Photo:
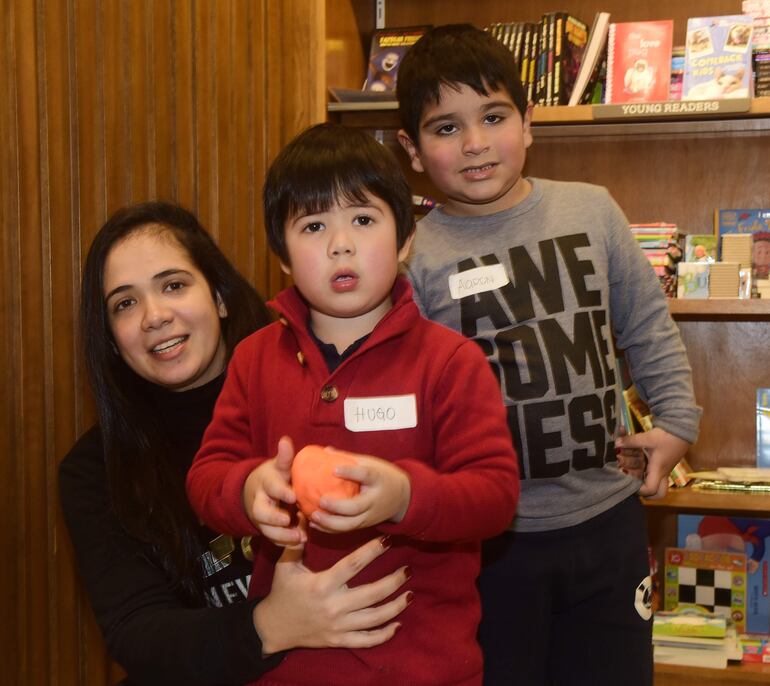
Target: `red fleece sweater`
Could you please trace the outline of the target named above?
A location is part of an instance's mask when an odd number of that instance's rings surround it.
[[[265,459],[274,457],[279,437],[289,434],[297,450],[310,443],[386,458],[410,474],[411,500],[403,521],[347,534],[329,535],[311,529],[304,562],[314,571],[326,569],[360,544],[384,532],[392,535],[392,548],[361,572],[351,585],[374,581],[406,564],[413,573],[403,590],[412,589],[415,599],[399,618],[403,626],[389,642],[371,649],[298,649],[289,652],[281,664],[262,678],[259,684],[334,684],[339,686],[369,684],[481,684],[482,660],[475,638],[480,611],[475,582],[479,569],[479,541],[505,530],[513,517],[519,493],[518,466],[500,397],[499,385],[477,344],[422,317],[414,303],[408,282],[398,278],[392,294],[394,305],[359,349],[330,374],[319,349],[307,332],[308,309],[294,288],[282,292],[272,304],[282,315],[281,320],[249,337],[236,348],[213,418],[187,478],[188,495],[195,510],[211,528],[241,536],[256,532],[242,508],[241,493],[246,476]],[[344,399],[415,395],[418,426],[404,429],[356,432],[346,429],[343,408]],[[263,596],[269,592],[277,547],[265,542],[256,552],[250,595]]]

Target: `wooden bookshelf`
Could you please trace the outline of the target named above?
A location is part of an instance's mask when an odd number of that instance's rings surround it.
[[[672,315],[675,319],[712,319],[735,320],[770,319],[770,300],[754,299],[678,299],[674,298],[669,301],[669,308]]]
[[[598,184],[607,187],[631,222],[669,221],[687,233],[712,233],[714,208],[765,207],[769,201],[768,166],[770,155],[770,98],[753,98],[744,111],[610,120],[597,118],[594,107],[535,107],[533,114],[534,144],[529,148],[524,172],[527,176]],[[692,366],[696,399],[703,408],[700,436],[687,458],[695,469],[706,470],[721,466],[752,466],[755,459],[755,388],[770,387],[770,364],[766,363],[770,334],[770,301],[736,300],[670,300],[669,308],[678,325]],[[640,5],[621,0],[565,0],[557,6],[537,0],[478,0],[472,3],[449,3],[444,0],[386,0],[385,23],[386,27],[469,22],[481,27],[497,21],[530,21],[553,9],[568,11],[589,23],[598,10],[610,12],[612,22],[667,18],[674,19],[674,45],[684,45],[688,17],[735,14],[740,6],[733,0],[682,0],[676,3],[657,0]],[[657,501],[645,501],[651,542],[660,562],[664,547],[676,544],[676,517],[681,511],[770,516],[770,496],[699,492],[682,488]],[[347,41],[343,59],[337,56],[334,68],[327,65],[327,86],[360,88],[375,16],[373,0],[327,0],[327,41],[334,45]],[[385,132],[382,138],[400,156],[414,193],[442,200],[442,196],[423,175],[413,173],[393,134],[400,126],[396,102],[330,103],[326,114],[330,120]],[[706,686],[770,683],[770,665],[744,665],[718,670],[656,665],[655,686]]]
[[[744,664],[731,664],[725,670],[655,664],[655,686],[716,686],[728,684],[770,684],[770,664]]]
[[[725,113],[720,115],[694,114],[663,119],[659,117],[636,117],[632,119],[612,120],[596,119],[594,107],[589,105],[573,106],[535,107],[533,111],[533,125],[536,137],[555,137],[617,135],[679,134],[686,133],[725,133],[743,131],[770,131],[770,97],[753,98],[747,112]],[[376,129],[398,129],[400,125],[397,101],[373,102],[330,102],[327,107],[329,119],[346,125]]]
[[[695,512],[713,514],[733,513],[748,517],[754,516],[765,517],[770,513],[770,494],[749,494],[729,492],[699,490],[689,486],[681,488],[672,488],[664,498],[652,500],[643,498],[644,505],[650,509],[659,509],[674,510],[678,512]]]

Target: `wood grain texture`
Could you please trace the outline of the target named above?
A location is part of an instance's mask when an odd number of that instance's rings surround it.
[[[102,686],[118,682],[122,672],[109,658],[78,580],[71,546],[58,507],[56,467],[77,436],[94,421],[95,413],[84,372],[77,328],[81,266],[93,236],[109,214],[122,205],[156,197],[176,201],[196,211],[237,267],[268,297],[287,283],[267,248],[261,217],[261,187],[269,161],[296,132],[324,118],[324,5],[310,0],[0,0],[0,179],[0,357],[3,391],[0,395],[0,423],[5,449],[0,471],[5,497],[0,498],[0,550],[3,554],[0,637],[3,684],[29,686],[67,684]]]

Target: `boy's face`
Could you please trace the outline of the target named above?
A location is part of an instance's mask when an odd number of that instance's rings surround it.
[[[433,182],[447,197],[446,211],[451,214],[477,216],[490,214],[512,207],[525,198],[529,191],[529,184],[521,175],[526,157],[526,149],[533,143],[530,129],[531,107],[522,117],[509,95],[504,91],[490,91],[488,96],[480,95],[467,85],[461,85],[459,90],[442,85],[438,104],[427,106],[421,118],[419,130],[419,147],[403,130],[399,132],[399,140],[409,155],[414,171],[427,173]]]
[[[289,218],[285,224],[286,245],[289,263],[280,263],[284,272],[291,275],[297,287],[309,304],[312,320],[318,315],[349,320],[360,317],[363,335],[369,332],[391,307],[390,293],[397,275],[399,262],[406,258],[411,242],[411,236],[399,251],[397,247],[396,221],[390,207],[384,200],[367,193],[367,204],[350,204],[346,200],[327,211]]]

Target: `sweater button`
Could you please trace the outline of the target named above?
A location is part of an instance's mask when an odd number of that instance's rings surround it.
[[[298,361],[301,366],[305,366],[305,357],[302,351],[298,351],[296,356]]]
[[[337,388],[332,385],[326,385],[321,390],[320,396],[322,400],[329,403],[333,402],[337,399],[339,394]]]

